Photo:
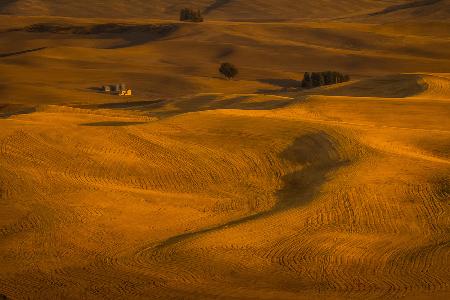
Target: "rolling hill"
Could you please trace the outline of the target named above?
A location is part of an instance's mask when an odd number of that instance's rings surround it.
[[[245,1],[178,0],[166,1],[98,1],[0,0],[0,145],[0,299],[411,299],[450,299],[450,23],[447,18],[449,1],[379,1],[365,0],[313,1],[263,0]],[[337,70],[352,76],[349,82],[309,89],[299,88],[304,72]],[[198,24],[177,22],[178,9],[185,6],[199,7],[208,21]],[[133,89],[133,96],[125,98],[102,92],[102,85],[124,83]],[[217,69],[225,60],[238,66],[239,74],[234,80],[224,80]]]
[[[388,5],[403,4],[408,1],[400,0],[388,1],[364,0],[360,1],[350,0],[332,1],[328,0],[312,1],[299,1],[281,0],[275,1],[257,0],[253,1],[237,0],[175,0],[171,1],[155,0],[146,1],[140,0],[123,1],[119,0],[105,1],[94,0],[90,1],[83,0],[79,1],[63,0],[56,1],[48,0],[5,0],[0,7],[0,13],[27,15],[42,15],[80,17],[125,18],[177,18],[179,10],[184,7],[191,7],[201,9],[210,19],[275,19],[320,18],[334,18],[365,13],[371,13],[385,9]]]

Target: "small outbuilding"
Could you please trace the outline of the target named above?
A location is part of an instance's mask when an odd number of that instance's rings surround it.
[[[122,96],[132,96],[132,90],[130,89],[126,89],[128,90],[122,90],[119,95]]]
[[[104,93],[109,93],[121,96],[132,96],[132,90],[126,87],[126,84],[122,83],[120,84],[104,85],[102,89]]]

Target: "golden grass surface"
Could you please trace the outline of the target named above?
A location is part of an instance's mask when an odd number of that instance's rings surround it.
[[[140,33],[86,35],[23,31],[29,24],[54,23],[90,25],[107,22],[99,19],[1,16],[0,21],[1,54],[0,67],[0,293],[14,299],[360,299],[365,298],[447,299],[450,294],[450,204],[450,42],[446,23],[433,22],[433,30],[424,35],[422,27],[382,24],[326,22],[239,22],[213,21],[202,24],[184,24],[163,20],[110,20],[106,23],[173,24],[178,30],[152,40]],[[352,82],[305,91],[293,90],[303,71],[334,69],[352,73]],[[100,94],[94,88],[105,84],[123,81],[132,86],[137,95],[130,99]],[[216,75],[218,64],[226,59],[235,63],[241,70],[238,80],[226,81]],[[42,47],[46,49],[13,55],[9,54]]]

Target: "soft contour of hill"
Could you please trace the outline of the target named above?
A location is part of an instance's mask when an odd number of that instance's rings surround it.
[[[353,77],[418,72],[446,73],[450,71],[448,30],[449,23],[426,23],[428,30],[420,23],[374,25],[370,24],[333,22],[240,22],[218,21],[195,24],[167,21],[145,21],[107,20],[68,18],[3,16],[0,20],[0,35],[3,42],[0,46],[0,61],[1,75],[0,94],[6,103],[27,103],[106,102],[119,101],[115,98],[94,92],[93,88],[112,82],[126,82],[132,86],[139,101],[159,98],[182,97],[203,92],[252,93],[291,87],[295,87],[305,71],[334,69],[350,73]],[[232,84],[222,80],[217,73],[217,66],[225,60],[237,64],[240,70],[239,81]]]
[[[365,0],[342,0],[338,1],[324,0],[317,1],[265,0],[248,1],[244,0],[173,0],[169,1],[159,0],[134,0],[126,1],[118,0],[104,1],[96,0],[90,1],[82,0],[78,1],[64,0],[55,1],[51,0],[1,0],[0,5],[0,13],[7,14],[32,15],[45,15],[79,17],[128,18],[173,18],[177,17],[179,9],[186,7],[200,8],[211,19],[263,19],[322,18],[336,18],[354,15],[377,13],[394,5],[403,5],[412,1],[399,0],[387,1]]]
[[[177,101],[138,103],[134,102],[73,107],[62,105],[40,106],[36,111],[0,118],[0,262],[0,292],[13,299],[271,299],[449,299],[449,253],[448,232],[450,225],[449,99],[444,98],[450,85],[445,74],[418,74],[413,76],[394,76],[395,84],[387,86],[381,83],[388,78],[376,78],[373,86],[357,81],[343,87],[315,91],[316,95],[285,97],[255,94],[203,94]],[[410,98],[400,91],[423,81],[430,83],[430,88]],[[383,94],[374,95],[373,88],[385,90]]]

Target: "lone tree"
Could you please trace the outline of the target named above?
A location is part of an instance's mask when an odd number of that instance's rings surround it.
[[[238,70],[235,66],[230,63],[222,63],[222,64],[219,69],[219,72],[223,75],[229,80],[233,78],[238,74]]]
[[[187,8],[185,8],[180,11],[180,21],[197,22],[203,22],[203,18],[201,14],[200,10],[195,10]]]

